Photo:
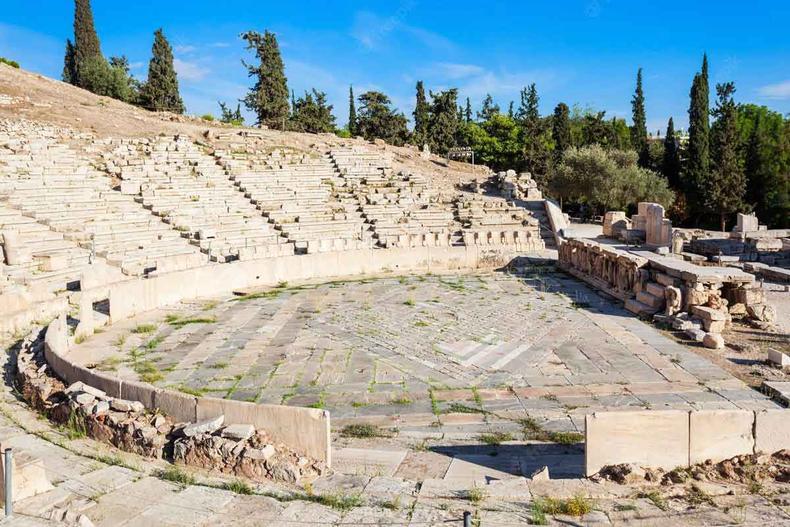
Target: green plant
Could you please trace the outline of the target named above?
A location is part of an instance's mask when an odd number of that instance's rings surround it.
[[[668,505],[665,498],[658,490],[652,490],[648,492],[641,492],[637,494],[637,497],[647,499],[653,503],[656,507],[663,511],[668,510]]]
[[[407,405],[412,404],[413,401],[410,399],[406,393],[405,393],[400,396],[392,399],[390,404],[401,405]]]
[[[131,330],[132,333],[137,334],[145,334],[150,333],[156,330],[156,325],[152,324],[140,324]]]
[[[87,431],[84,421],[80,415],[76,411],[72,411],[69,416],[63,428],[68,438],[72,440],[86,437]]]
[[[546,513],[543,508],[541,500],[537,499],[531,503],[531,516],[530,523],[533,525],[548,525],[548,520],[546,516]]]
[[[475,505],[478,505],[484,501],[487,496],[485,490],[480,487],[473,487],[466,492],[466,499]]]
[[[360,494],[353,494],[335,493],[333,494],[327,494],[319,496],[313,496],[312,500],[317,502],[323,505],[328,506],[339,511],[346,512],[354,508],[362,505],[363,501]]]
[[[366,438],[381,437],[382,435],[378,427],[368,424],[348,424],[340,432],[340,436],[347,438]]]
[[[210,114],[205,114],[201,116],[201,119],[211,122],[214,121],[214,116]]]
[[[166,469],[160,470],[155,475],[161,479],[185,486],[195,484],[195,478],[190,474],[175,466],[171,466]]]
[[[580,517],[588,513],[592,510],[592,501],[588,498],[578,494],[570,498],[562,499],[548,497],[538,498],[533,503],[533,507],[539,509],[544,514],[552,515],[563,514]]]
[[[4,57],[0,57],[0,63],[2,63],[10,66],[14,68],[19,69],[20,67],[19,63],[13,60],[8,59]]]
[[[193,317],[195,318],[179,319],[168,322],[172,327],[180,328],[192,324],[199,324],[216,323],[216,317]]]
[[[415,301],[412,299],[410,298],[403,302],[403,304],[410,307],[415,305]]]
[[[197,397],[201,397],[206,394],[206,390],[201,388],[194,388],[184,385],[177,386],[177,390],[183,393]]]
[[[148,341],[145,345],[146,350],[148,351],[152,351],[156,349],[164,340],[164,337],[159,336],[152,339]]]
[[[513,441],[513,435],[507,432],[496,431],[491,433],[486,433],[478,435],[478,440],[488,445],[495,446],[507,441]]]
[[[386,509],[396,511],[401,508],[401,496],[397,495],[394,499],[386,501],[381,503],[381,506]]]
[[[227,482],[223,484],[223,488],[237,494],[248,495],[254,494],[254,490],[250,485],[243,481],[238,479],[231,482]]]

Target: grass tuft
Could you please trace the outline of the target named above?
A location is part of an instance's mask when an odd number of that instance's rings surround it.
[[[171,466],[166,469],[158,471],[155,475],[161,479],[185,486],[195,484],[195,478],[190,474],[175,466]]]
[[[488,445],[495,446],[507,441],[511,441],[514,439],[513,435],[507,432],[496,431],[491,433],[486,433],[478,435],[478,440]]]
[[[368,438],[381,437],[382,434],[378,427],[370,424],[348,424],[340,432],[341,437],[348,438]]]

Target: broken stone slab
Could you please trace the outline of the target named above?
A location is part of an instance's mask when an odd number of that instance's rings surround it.
[[[769,363],[777,366],[782,368],[786,367],[790,367],[790,356],[778,350],[769,347],[767,358]]]
[[[123,412],[131,412],[138,413],[144,411],[144,406],[141,402],[137,401],[130,401],[122,399],[113,399],[110,403],[111,408],[116,411]]]
[[[530,481],[546,481],[550,480],[550,475],[548,466],[544,466],[532,473],[529,477]]]
[[[214,418],[201,421],[185,426],[181,432],[186,437],[193,437],[202,434],[212,434],[221,428],[224,422],[224,415],[219,416]]]
[[[272,444],[268,444],[260,448],[248,448],[244,450],[244,457],[252,459],[258,459],[266,461],[273,457],[276,452],[275,448]]]
[[[109,412],[110,408],[110,404],[106,401],[98,400],[92,405],[91,409],[91,413],[95,415],[101,415]]]
[[[767,304],[757,304],[753,305],[747,305],[747,311],[749,316],[759,321],[771,323],[776,320],[776,311],[774,307]]]
[[[103,391],[88,385],[80,381],[76,381],[63,391],[67,394],[71,394],[75,392],[82,392],[90,394],[97,398],[106,400],[108,398],[105,392]]]
[[[235,440],[237,441],[249,439],[255,432],[255,427],[250,424],[231,424],[224,428],[221,433],[221,437]]]
[[[72,396],[72,400],[81,406],[87,406],[92,404],[96,401],[96,397],[94,395],[84,392],[77,392]]]

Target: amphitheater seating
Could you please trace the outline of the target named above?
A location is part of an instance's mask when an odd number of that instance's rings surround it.
[[[305,153],[289,149],[276,149],[272,151],[249,149],[242,151],[215,151],[215,156],[226,169],[237,186],[262,212],[274,224],[276,229],[293,242],[298,251],[307,253],[367,248],[371,246],[371,236],[359,210],[359,202],[350,191],[346,180],[338,174],[329,157],[318,153]]]
[[[97,147],[88,141],[74,145],[84,154],[79,154],[63,140],[63,131],[26,135],[25,130],[7,130],[0,140],[14,154],[2,156],[3,162],[8,169],[4,174],[2,187],[7,206],[53,231],[61,234],[62,238],[105,259],[111,264],[116,265],[126,274],[137,275],[154,270],[170,270],[198,265],[205,262],[178,234],[142,208],[130,197],[113,190],[111,178],[91,164],[87,158]],[[77,136],[66,136],[72,141],[81,141]]]
[[[132,193],[137,201],[184,235],[197,247],[214,261],[224,262],[236,259],[275,256],[293,254],[293,246],[271,227],[256,208],[233,185],[224,171],[211,156],[205,154],[190,140],[177,137],[161,137],[152,142],[144,141],[124,142],[109,155],[118,166],[118,175],[123,181],[124,191]]]

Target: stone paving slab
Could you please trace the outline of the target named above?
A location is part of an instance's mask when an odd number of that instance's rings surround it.
[[[334,448],[333,453],[333,468],[338,471],[349,474],[357,474],[371,476],[393,476],[407,454],[407,450],[397,450],[393,451],[351,448]]]

